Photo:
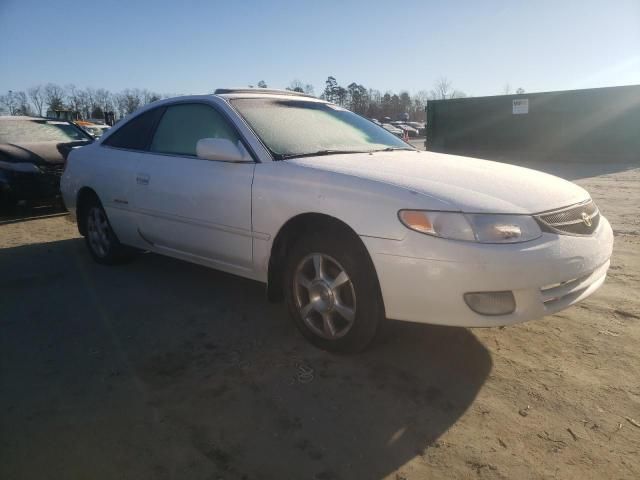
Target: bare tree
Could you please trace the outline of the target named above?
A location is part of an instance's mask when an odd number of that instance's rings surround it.
[[[85,118],[91,118],[93,113],[97,106],[96,99],[96,92],[94,88],[87,87],[84,91],[86,98],[85,102],[86,104],[85,106],[87,110]]]
[[[521,87],[520,87],[516,90],[516,94],[524,94],[525,92],[525,90]]]
[[[113,93],[108,90],[101,88],[94,90],[93,95],[92,118],[105,119],[108,112],[118,112],[118,95]]]
[[[430,96],[429,92],[425,90],[420,90],[422,91],[418,91],[414,96],[414,99],[418,100],[419,102],[422,106],[426,106],[427,102],[430,98]]]
[[[503,86],[503,91],[501,92],[505,95],[509,95],[512,93],[511,86],[508,82]]]
[[[75,112],[80,112],[81,117],[85,118],[84,113],[83,97],[84,97],[82,90],[80,90],[73,84],[69,84],[65,86],[65,91],[68,105],[70,109]]]
[[[3,111],[7,111],[9,115],[15,115],[18,107],[18,103],[13,91],[9,90],[7,94],[0,96],[0,107]]]
[[[429,95],[430,99],[435,100],[449,99],[458,98],[464,98],[468,95],[461,90],[453,89],[452,82],[445,77],[440,77],[436,82],[434,89],[430,91]]]
[[[434,99],[446,99],[450,98],[452,86],[452,82],[448,78],[444,77],[440,77],[436,82],[434,86],[434,90],[432,91]]]
[[[148,104],[158,100],[161,98],[160,94],[150,91],[146,89],[144,89],[140,92],[139,97],[140,99],[142,104]]]
[[[121,92],[116,96],[116,100],[119,113],[121,117],[129,114],[133,112],[138,109],[141,105],[141,94],[140,90],[136,89],[126,89]]]
[[[27,93],[35,109],[35,113],[39,116],[43,116],[43,108],[45,99],[44,98],[44,93],[42,85],[38,85],[32,87],[27,90]]]
[[[100,88],[95,91],[95,101],[98,106],[103,113],[113,110],[112,99],[112,95],[108,90]]]
[[[15,115],[29,116],[33,114],[29,105],[27,94],[23,91],[19,91],[13,93],[15,100],[16,106]]]
[[[28,98],[24,91],[13,91],[9,90],[7,94],[0,96],[0,111],[6,111],[10,115],[30,115],[33,114],[29,105]]]
[[[312,84],[306,84],[296,78],[295,80],[291,81],[288,87],[286,87],[286,90],[294,91],[308,94],[310,95],[314,95],[314,88]]]
[[[38,85],[27,90],[27,98],[33,106],[23,101],[24,97],[19,92],[11,91],[0,97],[0,112],[5,113],[27,112],[35,110],[36,114],[41,114],[47,109],[61,109],[68,108],[80,114],[81,118],[102,118],[105,112],[115,112],[117,118],[121,118],[143,105],[162,98],[174,97],[180,94],[161,94],[145,89],[126,89],[115,94],[105,89],[79,88],[74,85],[67,85],[64,89],[52,82],[44,86]],[[430,92],[423,90],[412,95],[405,91],[396,92],[388,91],[383,94],[378,90],[368,88],[357,82],[349,82],[346,88],[339,85],[335,77],[329,76],[326,82],[321,97],[340,105],[346,106],[366,116],[381,119],[388,117],[398,118],[404,113],[408,113],[412,120],[424,120],[426,102],[431,99],[460,98],[467,96],[464,92],[454,89],[451,81],[444,77],[440,77]],[[314,86],[296,79],[289,84],[288,89],[314,95]],[[267,88],[267,83],[261,80],[256,87]],[[517,93],[524,92],[521,88]]]
[[[82,118],[88,118],[90,115],[92,106],[91,101],[90,95],[88,94],[86,90],[79,90],[77,94],[78,96],[78,110]]]
[[[287,90],[303,93],[304,91],[304,85],[300,80],[294,79],[296,80],[291,81],[289,85],[286,89]]]
[[[59,86],[52,83],[48,83],[44,88],[44,95],[45,103],[49,110],[60,110],[64,108],[64,104],[65,96],[64,90]]]
[[[114,102],[119,118],[124,117],[127,113],[127,101],[126,96],[124,92],[119,93],[114,95]]]

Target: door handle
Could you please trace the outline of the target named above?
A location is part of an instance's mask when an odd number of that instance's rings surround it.
[[[150,180],[150,179],[149,175],[143,174],[137,174],[136,179],[136,183],[139,185],[148,185]]]

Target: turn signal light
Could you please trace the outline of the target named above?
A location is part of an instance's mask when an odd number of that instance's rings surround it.
[[[399,212],[401,221],[407,226],[412,229],[424,233],[434,233],[433,225],[425,213],[421,211],[407,210],[403,210]]]

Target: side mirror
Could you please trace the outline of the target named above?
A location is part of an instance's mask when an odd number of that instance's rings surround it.
[[[220,138],[205,138],[198,141],[196,147],[196,151],[197,157],[202,159],[235,163],[244,163],[253,161],[243,144],[239,141],[235,143],[228,139]]]

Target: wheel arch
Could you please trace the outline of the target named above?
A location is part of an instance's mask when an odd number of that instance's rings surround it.
[[[85,217],[83,214],[83,209],[92,201],[96,201],[101,202],[96,192],[90,187],[85,186],[80,189],[77,194],[76,199],[76,215],[78,228],[80,235],[86,236],[86,230]]]
[[[286,253],[304,235],[314,232],[325,232],[334,236],[341,236],[352,241],[364,250],[377,279],[377,273],[367,248],[358,234],[345,222],[330,215],[314,212],[307,212],[292,217],[283,224],[276,235],[272,244],[268,265],[267,296],[270,301],[275,302],[280,301],[284,298],[283,281],[286,264]]]

